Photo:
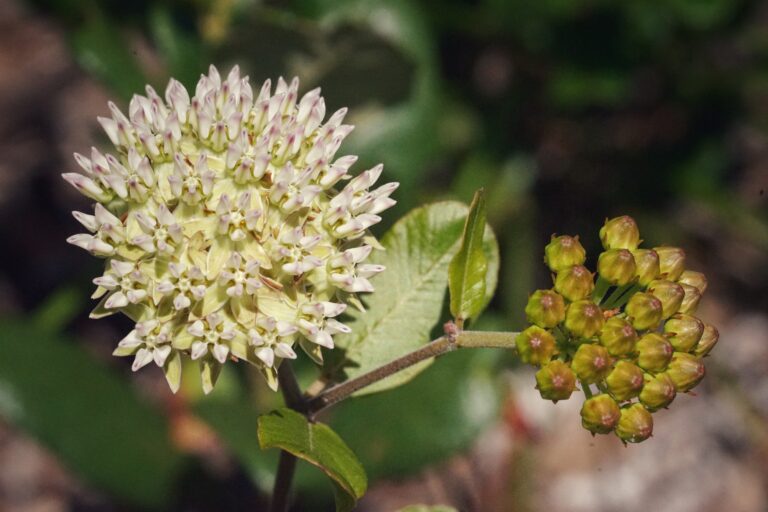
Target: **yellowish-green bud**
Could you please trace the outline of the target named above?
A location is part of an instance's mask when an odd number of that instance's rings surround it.
[[[604,318],[602,310],[594,303],[588,300],[581,300],[570,304],[567,309],[566,314],[565,326],[568,331],[577,337],[582,338],[591,338],[599,333],[604,324]]]
[[[594,281],[593,274],[585,267],[581,265],[576,265],[564,269],[558,272],[555,279],[555,290],[569,300],[574,301],[585,299],[591,295],[594,289]]]
[[[525,330],[518,334],[515,341],[517,350],[521,360],[525,363],[535,365],[541,365],[547,363],[556,352],[555,340],[552,334],[546,330],[536,326],[530,326]]]
[[[614,399],[607,394],[600,394],[586,400],[583,405],[581,410],[582,426],[594,434],[606,434],[614,430],[618,423],[621,415],[620,408]]]
[[[579,241],[579,236],[572,237],[567,235],[555,236],[553,235],[550,242],[545,248],[545,262],[550,269],[554,272],[558,272],[566,268],[576,265],[581,265],[585,262],[586,256],[585,250]]]
[[[634,281],[636,276],[636,264],[633,255],[629,250],[623,249],[610,249],[600,254],[598,261],[598,271],[601,277],[613,285],[622,286],[626,285]]]
[[[648,249],[638,249],[632,252],[636,265],[636,275],[638,284],[645,287],[651,282],[659,277],[660,273],[660,262],[658,254],[654,250]]]
[[[672,281],[677,281],[680,277],[685,269],[685,253],[682,249],[675,247],[664,246],[654,248],[660,259],[660,265],[661,275],[666,279]]]
[[[675,350],[682,352],[688,352],[692,350],[699,341],[704,331],[704,324],[696,317],[686,314],[678,313],[668,320],[664,326],[664,332]]]
[[[695,271],[689,270],[684,270],[678,280],[678,283],[692,286],[698,289],[701,294],[704,294],[708,286],[708,282],[706,277],[703,273]]]
[[[705,324],[703,333],[694,351],[695,355],[699,357],[703,357],[709,354],[716,344],[719,338],[719,332],[715,327],[709,324]]]
[[[662,304],[662,319],[666,319],[678,312],[685,296],[685,292],[681,285],[671,281],[662,279],[651,282],[648,287],[648,291],[658,298]]]
[[[684,291],[684,297],[679,309],[680,313],[694,314],[697,309],[702,295],[698,288],[687,284],[680,284]]]
[[[641,442],[647,439],[652,435],[653,427],[653,419],[651,413],[644,408],[642,404],[637,403],[621,409],[621,416],[616,431],[617,436],[624,442],[634,443]]]
[[[551,290],[538,290],[531,295],[525,308],[525,312],[529,321],[543,328],[551,328],[556,326],[565,319],[565,305],[563,297],[557,293]]]
[[[638,330],[655,329],[661,321],[663,312],[663,304],[658,298],[650,293],[640,292],[634,294],[629,300],[625,308],[625,310],[633,327]]]
[[[646,408],[652,412],[668,406],[674,399],[676,395],[676,389],[674,383],[667,373],[662,373],[657,375],[645,374],[644,378],[645,382],[642,390],[639,396],[639,400]]]
[[[673,355],[674,350],[667,338],[657,333],[653,332],[645,334],[641,337],[637,344],[638,356],[637,364],[644,370],[654,373],[662,372],[666,369]]]
[[[604,347],[594,344],[581,344],[577,350],[573,358],[571,365],[579,380],[589,384],[596,383],[603,380],[611,370],[612,361],[608,352]]]
[[[622,356],[633,352],[638,338],[637,332],[627,320],[617,316],[608,319],[605,323],[600,335],[600,342],[608,351],[612,356]]]
[[[555,360],[548,363],[538,370],[535,375],[537,386],[542,398],[556,402],[560,400],[567,400],[576,388],[576,376],[569,366],[560,360]]]
[[[600,238],[605,249],[624,249],[633,250],[637,248],[640,242],[640,236],[638,227],[633,218],[625,215],[611,219],[606,221],[600,232]]]
[[[630,362],[621,360],[617,363],[606,379],[606,384],[611,395],[618,401],[622,402],[638,396],[644,385],[644,373],[638,366]]]
[[[700,357],[691,354],[676,352],[673,357],[666,372],[674,383],[675,387],[678,392],[686,392],[694,388],[703,378],[705,374],[705,367]]]

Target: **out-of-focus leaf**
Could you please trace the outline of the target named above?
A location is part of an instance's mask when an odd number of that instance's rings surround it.
[[[41,307],[37,311],[35,317],[35,323],[41,328],[51,332],[55,332],[61,330],[68,322],[74,318],[82,304],[82,296],[75,288],[62,288],[55,291],[49,296]]]
[[[91,359],[87,354],[65,339],[30,321],[24,322],[0,321],[0,414],[38,439],[60,457],[63,462],[90,483],[119,497],[147,508],[160,509],[166,507],[181,459],[170,443],[167,422],[161,414],[138,398],[128,384]]]
[[[459,250],[451,261],[449,268],[450,311],[456,320],[462,323],[466,320],[477,316],[487,304],[489,298],[486,294],[486,276],[488,264],[483,248],[483,239],[486,226],[486,219],[484,191],[481,189],[476,192],[465,222],[461,245]]]
[[[497,417],[500,397],[495,384],[498,373],[496,362],[504,356],[504,351],[484,350],[467,350],[447,354],[409,383],[387,392],[350,399],[339,404],[332,410],[331,425],[344,438],[359,457],[372,479],[384,477],[403,477],[417,472],[427,465],[437,463],[469,447],[481,431]]]
[[[399,510],[398,512],[459,512],[454,508],[449,506],[443,505],[432,506],[426,505],[411,505]]]
[[[338,435],[329,426],[319,423],[310,423],[304,415],[287,408],[281,408],[258,418],[258,438],[261,449],[280,448],[318,467],[337,484],[337,512],[346,512],[352,509],[357,500],[361,498],[367,489],[367,478],[364,469],[355,455]],[[339,491],[348,496],[339,496]]]
[[[163,4],[158,4],[151,7],[148,20],[154,40],[168,65],[169,74],[192,89],[200,74],[207,69],[207,57],[205,49],[194,33],[189,33],[182,29],[167,5]]]
[[[120,28],[102,16],[93,15],[86,23],[74,31],[72,38],[72,44],[75,55],[80,65],[103,81],[111,88],[126,99],[130,98],[133,94],[142,91],[147,80],[136,59],[130,50]]]
[[[350,378],[379,366],[428,342],[431,330],[440,319],[447,285],[449,263],[458,250],[468,207],[460,202],[447,201],[435,203],[415,209],[397,222],[380,241],[386,250],[373,253],[371,261],[383,265],[388,269],[374,280],[375,292],[366,298],[367,312],[351,311],[352,320],[347,322],[352,333],[336,336],[336,346],[345,350],[345,372]],[[498,268],[498,250],[496,241],[491,229],[486,227],[483,247],[488,264],[486,295],[491,296],[495,290]],[[360,394],[376,392],[395,387],[409,380],[429,365],[431,361],[424,361],[362,390]]]

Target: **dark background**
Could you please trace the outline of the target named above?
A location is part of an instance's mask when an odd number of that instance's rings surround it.
[[[401,181],[397,208],[386,215],[387,225],[414,206],[443,197],[469,200],[476,187],[487,187],[490,219],[500,241],[502,262],[498,294],[480,324],[489,329],[521,329],[526,294],[551,282],[540,257],[551,233],[579,234],[593,260],[599,251],[597,232],[606,216],[633,214],[648,245],[670,244],[686,247],[691,267],[706,272],[711,284],[699,312],[720,328],[721,342],[708,362],[709,376],[694,396],[679,396],[670,410],[657,414],[654,439],[625,449],[614,437],[593,438],[579,427],[577,398],[555,406],[538,398],[530,371],[494,351],[447,356],[411,383],[393,392],[346,403],[327,418],[362,458],[373,482],[360,511],[391,511],[411,503],[443,503],[474,511],[768,511],[768,201],[768,2],[745,0],[633,0],[340,1],[167,0],[155,1],[0,0],[0,511],[217,511],[262,510],[274,472],[275,455],[258,451],[254,417],[280,402],[261,383],[238,371],[226,373],[213,396],[202,400],[195,378],[176,397],[170,395],[159,372],[130,373],[129,364],[108,355],[129,325],[120,319],[88,321],[90,279],[100,273],[100,262],[63,241],[79,227],[68,212],[88,205],[59,175],[77,169],[71,153],[106,142],[96,122],[111,98],[121,106],[147,82],[162,91],[170,75],[191,86],[212,61],[224,72],[237,62],[257,85],[269,77],[299,75],[303,91],[321,85],[330,111],[348,105],[357,128],[342,150],[362,157],[357,170],[384,161],[386,179]],[[295,511],[332,510],[330,487],[315,469],[301,468]],[[308,380],[314,370],[308,365],[299,369]]]

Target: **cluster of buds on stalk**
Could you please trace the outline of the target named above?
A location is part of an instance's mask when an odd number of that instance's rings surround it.
[[[705,372],[703,361],[719,339],[717,330],[694,315],[708,281],[702,273],[686,269],[684,250],[673,247],[640,248],[640,233],[632,217],[622,216],[607,221],[599,232],[604,250],[598,257],[596,276],[585,267],[586,253],[577,236],[553,236],[545,251],[545,262],[553,273],[554,288],[537,291],[530,296],[525,311],[531,325],[517,336],[516,345],[521,361],[540,367],[536,374],[537,388],[543,398],[554,401],[567,400],[579,385],[586,397],[581,410],[582,426],[594,434],[614,432],[624,443],[642,441],[651,436],[653,428],[652,412],[669,406],[677,394],[690,391],[701,381]]]
[[[110,102],[111,117],[98,119],[115,148],[114,155],[93,148],[88,156],[74,155],[83,172],[63,174],[64,179],[96,203],[92,213],[73,212],[87,232],[69,237],[69,242],[107,260],[104,274],[94,280],[99,304],[91,315],[96,318],[122,311],[137,324],[117,346],[115,356],[134,356],[133,371],[152,363],[163,369],[171,389],[179,389],[183,355],[199,362],[205,393],[210,392],[224,363],[231,359],[247,361],[260,369],[271,388],[277,389],[277,370],[282,360],[295,358],[296,343],[315,361],[322,362],[322,348],[334,348],[334,335],[350,331],[338,318],[350,303],[362,309],[357,293],[374,291],[369,279],[384,268],[365,261],[378,245],[367,229],[380,221],[379,214],[396,203],[390,197],[398,183],[372,188],[382,172],[381,164],[354,177],[348,173],[357,156],[334,156],[353,126],[343,123],[347,109],[338,110],[324,123],[325,103],[318,88],[298,97],[298,78],[288,83],[280,77],[273,91],[269,79],[256,92],[235,66],[224,79],[213,66],[200,78],[192,97],[178,81],[170,80],[163,99],[151,87],[131,100],[127,116]]]

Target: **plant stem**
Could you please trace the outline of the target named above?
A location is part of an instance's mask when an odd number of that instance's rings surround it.
[[[273,489],[270,512],[284,512],[288,510],[288,500],[297,461],[296,457],[287,451],[281,450],[276,477]],[[301,391],[290,363],[286,360],[282,363],[278,374],[279,386],[288,407],[306,415],[308,404]]]
[[[502,348],[511,349],[515,347],[514,341],[517,333],[501,332],[459,331],[455,333],[449,333],[434,340],[416,350],[371,371],[333,386],[323,391],[308,402],[308,411],[310,418],[326,408],[348,397],[358,391],[420,362],[455,350],[459,348]]]

